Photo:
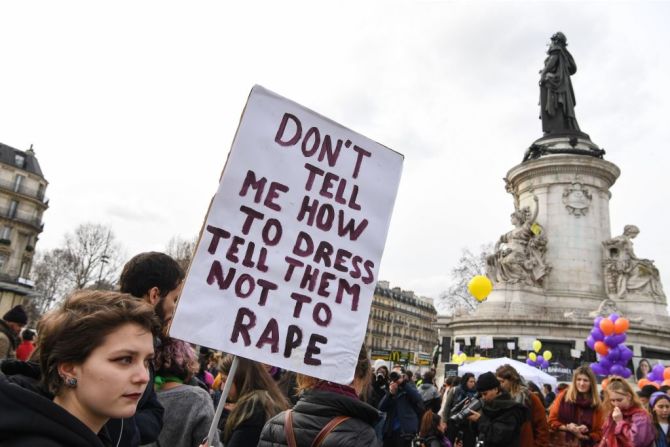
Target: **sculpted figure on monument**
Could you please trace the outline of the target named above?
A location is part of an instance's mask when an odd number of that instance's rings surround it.
[[[609,296],[622,299],[631,294],[648,296],[661,300],[665,298],[658,269],[654,265],[654,260],[638,258],[634,253],[632,240],[639,234],[639,229],[634,225],[625,225],[623,235],[602,242],[605,250],[603,262],[606,289]]]
[[[487,275],[494,282],[515,284],[519,283],[534,286],[542,286],[544,279],[550,270],[544,259],[546,251],[547,239],[541,232],[539,225],[533,226],[538,214],[538,199],[534,196],[535,210],[532,214],[529,207],[517,209],[511,214],[511,222],[515,228],[500,237],[494,248],[494,253],[487,257]]]
[[[574,111],[576,101],[571,81],[570,76],[576,73],[577,68],[573,58],[566,48],[567,42],[565,34],[558,32],[552,36],[543,68],[540,72],[540,99],[542,127],[545,136],[552,134],[581,134]]]

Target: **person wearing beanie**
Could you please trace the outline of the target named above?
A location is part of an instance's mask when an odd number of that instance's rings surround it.
[[[485,447],[519,447],[521,426],[529,418],[528,409],[522,404],[517,402],[511,398],[510,394],[502,389],[496,375],[491,372],[486,372],[479,376],[476,383],[476,389],[480,394],[484,404],[480,411],[473,411],[469,417],[470,421],[475,422],[478,434],[478,440],[484,442]]]
[[[22,329],[28,322],[27,314],[21,305],[17,305],[4,314],[3,318],[0,322],[0,360],[8,359],[12,359],[16,357],[15,353],[20,341],[18,336]]]

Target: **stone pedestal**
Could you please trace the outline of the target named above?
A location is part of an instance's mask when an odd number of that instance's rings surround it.
[[[573,154],[549,154],[536,159],[523,162],[509,170],[506,177],[507,189],[514,197],[517,209],[530,208],[532,212],[539,207],[533,230],[547,238],[544,260],[550,271],[540,281],[494,282],[494,290],[472,316],[461,316],[445,321],[445,332],[455,338],[488,335],[501,338],[533,337],[574,342],[576,349],[582,350],[596,315],[617,312],[631,321],[627,344],[632,344],[637,356],[643,346],[667,351],[670,359],[670,318],[667,313],[665,298],[629,295],[620,299],[610,300],[606,290],[603,269],[604,250],[603,242],[612,238],[609,215],[610,189],[620,174],[619,168],[612,163],[593,156]],[[555,148],[564,147],[587,151],[597,147],[589,141],[580,140],[577,145],[565,139],[548,142]]]

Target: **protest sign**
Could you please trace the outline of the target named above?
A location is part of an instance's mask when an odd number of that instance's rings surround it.
[[[316,113],[256,85],[252,90],[239,125],[217,192],[212,201],[170,330],[173,337],[279,367],[343,384],[351,382],[366,327],[380,263],[401,173],[403,156]]]

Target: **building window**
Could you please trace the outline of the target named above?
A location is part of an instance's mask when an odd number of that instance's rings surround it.
[[[18,201],[14,200],[12,200],[9,207],[7,215],[7,217],[12,218],[16,217],[16,213],[18,206]]]
[[[11,232],[12,228],[9,226],[5,226],[0,229],[0,240],[3,240],[10,241],[11,237]]]
[[[26,178],[22,175],[18,174],[15,177],[14,184],[13,188],[14,192],[19,192],[20,189],[24,179]]]
[[[29,276],[31,264],[30,260],[26,259],[25,258],[22,262],[20,269],[20,274],[19,276],[23,278],[28,278]]]
[[[7,253],[0,252],[0,270],[2,270],[7,261],[8,261],[9,257]]]
[[[21,154],[16,153],[15,156],[15,162],[16,166],[23,169],[25,166],[25,156]]]

